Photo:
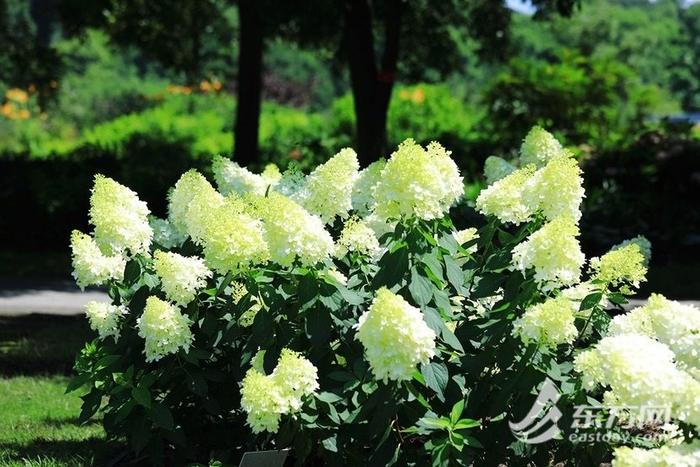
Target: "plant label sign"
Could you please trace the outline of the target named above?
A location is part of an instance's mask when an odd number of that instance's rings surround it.
[[[289,453],[289,449],[282,450],[274,450],[250,452],[245,452],[239,465],[239,467],[282,467]]]

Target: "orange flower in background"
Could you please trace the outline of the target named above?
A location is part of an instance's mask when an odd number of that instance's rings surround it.
[[[22,103],[26,103],[28,100],[28,96],[27,92],[21,89],[15,88],[7,90],[5,96],[8,100],[17,102]]]
[[[213,88],[211,84],[207,80],[203,80],[202,82],[201,80],[199,87],[202,92],[209,92]]]
[[[29,119],[30,118],[30,114],[29,110],[25,109],[21,109],[17,115],[17,118],[23,120]]]
[[[6,103],[0,107],[0,113],[4,116],[8,118],[12,118],[12,115],[14,115],[14,105],[11,103]]]
[[[425,100],[425,91],[421,88],[416,88],[411,91],[407,89],[402,89],[398,95],[401,100],[409,100],[416,104],[422,104]]]
[[[212,86],[215,91],[219,91],[222,89],[223,85],[221,81],[214,79],[212,82]]]
[[[166,92],[170,94],[182,94],[187,95],[191,94],[192,90],[192,88],[188,86],[182,86],[173,84],[169,84],[166,88]]]
[[[422,104],[424,102],[425,98],[425,93],[423,89],[422,88],[418,88],[413,91],[413,92],[411,97],[414,103],[418,104]]]

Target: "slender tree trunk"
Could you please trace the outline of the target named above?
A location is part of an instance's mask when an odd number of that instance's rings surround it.
[[[240,48],[238,68],[237,102],[234,132],[234,160],[243,166],[250,165],[258,160],[258,137],[261,106],[263,37],[262,30],[262,14],[257,0],[239,0],[240,35]]]
[[[383,155],[386,150],[386,123],[389,104],[395,76],[398,57],[401,19],[401,9],[400,0],[392,0],[388,2],[384,20],[385,32],[385,48],[381,62],[381,69],[378,70],[375,55],[371,8],[368,0],[347,0],[344,21],[344,47],[347,53],[356,119],[356,133],[358,156],[362,166],[366,166]]]

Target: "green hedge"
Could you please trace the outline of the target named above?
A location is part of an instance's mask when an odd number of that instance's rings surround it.
[[[166,94],[155,99],[148,108],[98,124],[79,133],[75,131],[56,134],[37,118],[12,122],[14,134],[21,128],[24,133],[20,141],[8,146],[0,142],[0,201],[9,211],[0,220],[0,238],[19,249],[64,248],[72,225],[87,228],[85,201],[95,173],[103,173],[131,186],[141,194],[156,214],[164,215],[163,196],[184,170],[195,167],[206,172],[214,155],[231,153],[233,142],[232,128],[235,103],[230,96],[223,94]],[[261,165],[272,161],[284,169],[292,163],[305,170],[332,156],[336,148],[352,145],[353,126],[351,97],[347,96],[336,101],[331,112],[322,114],[265,102],[260,123]],[[389,120],[392,147],[410,135],[422,143],[437,138],[453,150],[456,160],[467,161],[466,152],[476,138],[473,128],[479,115],[464,108],[446,87],[421,85],[397,89]],[[34,232],[32,236],[25,235],[28,227]]]

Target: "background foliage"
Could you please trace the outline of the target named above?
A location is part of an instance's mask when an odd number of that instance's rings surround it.
[[[661,265],[672,260],[688,263],[688,251],[697,252],[698,241],[686,232],[699,230],[686,194],[698,189],[697,128],[661,123],[661,116],[699,111],[700,4],[683,5],[671,0],[592,0],[581,3],[570,19],[540,11],[535,19],[505,10],[482,10],[476,1],[458,20],[450,15],[453,4],[432,8],[419,2],[406,12],[405,23],[424,34],[404,34],[395,87],[388,115],[388,143],[393,146],[409,135],[424,143],[434,137],[452,150],[474,193],[483,182],[480,170],[484,159],[492,154],[512,156],[524,131],[537,122],[553,132],[583,158],[592,179],[584,219],[604,220],[608,228],[586,235],[585,249],[600,250],[608,239],[621,240],[630,229],[648,235],[663,253],[654,259]],[[138,189],[156,212],[162,213],[161,195],[185,167],[205,168],[213,154],[231,154],[233,125],[238,20],[235,7],[225,2],[203,2],[216,13],[217,23],[201,30],[202,54],[195,68],[192,57],[181,57],[177,65],[149,54],[129,40],[109,41],[105,30],[60,28],[41,2],[0,1],[0,33],[7,46],[0,51],[0,199],[10,212],[0,220],[0,239],[22,251],[64,251],[70,225],[81,225],[80,213],[93,173],[103,171]],[[301,16],[285,24],[265,45],[263,76],[263,107],[260,125],[260,166],[272,161],[284,168],[297,163],[303,170],[331,156],[332,148],[355,144],[353,103],[337,40],[338,31],[299,35],[313,18],[309,11],[299,10]],[[464,26],[486,14],[500,27],[474,35]],[[27,221],[37,235],[29,238],[15,218],[27,219],[26,213],[34,213]],[[178,31],[149,30],[149,40]],[[664,216],[651,214],[675,212],[666,206],[678,207],[679,214]],[[197,71],[183,72],[185,61]],[[499,30],[510,40],[499,40]]]

